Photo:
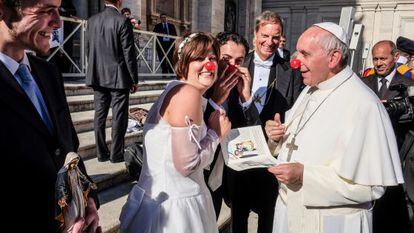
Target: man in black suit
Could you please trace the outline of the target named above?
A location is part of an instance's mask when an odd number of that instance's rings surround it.
[[[216,107],[218,106],[228,112],[227,100],[232,89],[236,87],[240,97],[244,99],[249,99],[251,94],[250,92],[251,78],[248,70],[246,67],[242,67],[245,57],[249,49],[249,46],[245,38],[236,33],[228,32],[219,32],[216,37],[220,45],[219,74],[219,78],[214,85],[206,92],[205,97],[208,98],[208,104],[204,113],[204,119],[206,122],[213,111],[214,113]],[[219,216],[223,198],[229,203],[227,196],[226,183],[223,183],[223,177],[224,161],[221,152],[221,147],[219,146],[216,150],[214,159],[209,169],[204,172],[206,182],[211,192],[216,216],[217,219]],[[230,66],[234,66],[237,70],[231,71]]]
[[[174,45],[173,44],[175,40],[169,37],[165,37],[159,36],[157,37],[161,45],[161,47],[160,47],[157,42],[157,52],[160,63],[163,59],[163,61],[161,64],[163,74],[164,73],[173,73],[173,70],[171,65],[173,60]],[[178,36],[174,25],[170,23],[167,22],[167,18],[166,14],[162,13],[161,15],[160,13],[160,18],[161,22],[155,25],[153,32],[174,36]],[[170,62],[169,64],[167,60],[167,58]]]
[[[22,1],[0,0],[0,105],[1,113],[0,148],[3,166],[1,170],[2,184],[2,194],[4,215],[2,225],[3,229],[14,229],[19,232],[59,232],[58,223],[55,219],[55,209],[57,202],[55,195],[55,184],[58,170],[62,167],[68,152],[77,152],[79,144],[77,136],[71,120],[69,109],[65,96],[62,76],[55,66],[39,58],[25,54],[24,49],[30,49],[39,54],[47,53],[50,47],[49,40],[53,29],[59,28],[61,24],[58,11],[61,0],[44,0]],[[85,221],[80,220],[76,223],[73,232],[81,232],[83,227],[89,232],[95,232],[98,226],[97,204],[92,197],[88,197]],[[80,160],[79,167],[86,174],[84,164]]]
[[[375,73],[362,78],[362,81],[371,89],[376,93],[379,98],[385,102],[393,98],[398,95],[397,91],[388,90],[391,85],[402,84],[409,86],[414,86],[414,80],[405,77],[396,70],[397,66],[396,65],[399,55],[396,46],[392,41],[385,40],[377,42],[372,49],[372,55]],[[373,229],[374,233],[380,233],[393,232],[400,233],[405,232],[408,224],[408,214],[405,199],[403,187],[403,185],[388,187],[385,193],[380,199],[376,201],[373,212]],[[412,122],[403,124],[398,122],[398,117],[395,118],[391,116],[391,119],[397,140],[398,146],[400,149],[406,134],[411,127]]]
[[[287,36],[283,35],[280,37],[280,41],[278,49],[278,53],[280,57],[288,61],[290,61],[290,55],[291,55],[289,50],[285,49],[286,43],[287,38],[285,37]]]
[[[124,138],[127,128],[128,118],[129,92],[133,93],[137,90],[138,76],[137,63],[132,26],[130,20],[123,16],[119,10],[123,0],[105,0],[106,6],[104,10],[89,19],[87,31],[88,39],[88,67],[86,79],[86,84],[94,89],[95,115],[94,126],[98,160],[102,162],[109,160],[114,163],[123,161],[124,143]],[[105,125],[110,105],[112,108],[112,143],[110,153],[106,144]]]
[[[259,17],[256,21],[254,45],[254,51],[248,54],[244,61],[243,66],[248,68],[249,73],[252,75],[252,81],[250,87],[250,99],[243,99],[236,89],[231,92],[228,101],[228,116],[234,128],[247,126],[260,125],[264,128],[264,125],[267,120],[273,119],[276,113],[280,114],[283,121],[285,112],[291,107],[298,96],[303,84],[301,79],[292,77],[292,72],[287,61],[276,54],[283,28],[282,21],[279,15],[273,12],[265,11]],[[259,216],[258,225],[258,233],[268,233],[272,232],[274,209],[277,196],[278,185],[273,176],[265,168],[253,169],[238,172],[227,167],[225,174],[229,198],[231,203],[232,221],[231,225],[233,232],[242,233],[247,233],[247,224],[250,211],[256,212]]]

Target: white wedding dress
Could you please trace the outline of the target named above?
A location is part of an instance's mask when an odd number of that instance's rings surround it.
[[[218,232],[212,198],[204,180],[203,169],[210,164],[213,159],[215,149],[220,142],[213,130],[208,130],[204,122],[199,127],[187,121],[188,127],[173,127],[160,116],[159,112],[165,97],[169,91],[178,85],[185,85],[179,81],[173,81],[166,88],[149,112],[144,129],[144,158],[143,165],[139,180],[130,193],[127,201],[123,208],[120,218],[121,223],[120,227],[121,232],[150,233],[213,233]],[[192,154],[190,162],[187,157],[181,160],[182,164],[177,165],[177,159],[173,157],[174,151],[173,141],[177,147],[184,147],[193,144],[197,146],[197,152]],[[178,166],[185,170],[190,167],[191,172],[183,175]],[[185,137],[178,139],[179,135],[173,132],[185,131]],[[189,152],[185,147],[183,152]],[[193,139],[189,139],[191,134]]]

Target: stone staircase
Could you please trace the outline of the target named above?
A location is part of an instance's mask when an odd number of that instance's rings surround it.
[[[65,90],[73,122],[80,141],[79,154],[84,160],[87,171],[90,176],[97,185],[98,189],[101,206],[99,210],[100,222],[104,233],[118,232],[119,222],[118,218],[122,207],[126,200],[129,192],[134,184],[134,181],[128,174],[124,163],[98,162],[96,156],[96,148],[93,127],[94,110],[93,101],[93,91],[83,84],[73,84],[65,83]],[[147,80],[149,81],[140,82],[138,92],[130,96],[130,108],[140,107],[148,110],[164,89],[170,80]],[[223,204],[222,212],[219,218],[218,224],[221,232],[229,232],[228,225],[230,217],[230,211],[227,206]],[[125,143],[127,145],[133,142],[142,142],[143,136],[141,131],[131,132],[125,135]],[[107,145],[111,145],[111,128],[110,128],[112,116],[110,108],[108,119],[106,123]]]

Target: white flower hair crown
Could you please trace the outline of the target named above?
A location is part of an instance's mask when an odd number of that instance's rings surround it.
[[[182,51],[185,45],[191,41],[192,39],[193,38],[200,34],[198,33],[192,33],[181,42],[178,48],[178,59],[181,60],[182,58]]]

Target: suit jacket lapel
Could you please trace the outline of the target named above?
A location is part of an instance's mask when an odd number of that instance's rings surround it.
[[[0,81],[0,99],[4,100],[4,103],[9,105],[11,109],[12,109],[29,123],[35,128],[45,135],[51,136],[46,126],[43,122],[35,107],[25,93],[8,69],[0,61],[0,72],[1,76]]]
[[[254,64],[253,62],[254,52],[250,52],[252,53],[249,53],[246,57],[244,61],[243,66],[248,68],[250,74],[252,79],[251,82],[251,86],[252,88],[252,84],[254,79]]]
[[[279,91],[285,98],[288,96],[289,86],[291,81],[292,81],[289,67],[286,62],[286,60],[278,56],[277,58],[276,55],[273,63],[276,68],[275,78],[277,78],[277,85],[276,87]]]
[[[374,91],[377,96],[378,96],[378,77],[377,79],[376,75],[372,75],[371,77],[367,77],[366,83],[370,89]]]

